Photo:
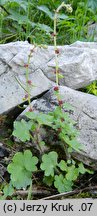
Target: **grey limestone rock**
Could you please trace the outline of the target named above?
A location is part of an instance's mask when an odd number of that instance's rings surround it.
[[[60,89],[60,94],[62,97],[63,102],[69,103],[74,109],[74,110],[71,114],[70,112],[70,116],[76,123],[77,130],[79,131],[78,139],[79,143],[83,144],[85,149],[79,153],[78,152],[74,152],[72,153],[74,157],[86,164],[94,168],[95,169],[97,169],[97,97],[89,94],[85,94],[85,93],[68,88],[69,87],[60,86],[59,91]],[[32,107],[34,108],[35,112],[40,112],[49,113],[47,112],[54,110],[57,105],[57,100],[52,87],[52,89],[45,94],[44,95],[43,97],[32,102]],[[19,116],[19,120],[20,118],[24,118],[25,112],[29,111],[28,110],[28,108]]]
[[[25,88],[26,90],[26,68],[24,68],[24,65],[27,64],[28,58],[29,52],[30,54],[30,49],[34,47],[26,42],[14,42],[16,43],[12,43],[1,45],[0,46],[0,114],[3,114],[7,112],[16,106],[22,103],[23,103],[23,99],[27,93],[24,89]],[[32,98],[39,95],[49,89],[53,84],[53,82],[51,81],[45,76],[40,68],[36,66],[34,68],[34,63],[30,65],[29,72],[29,80],[31,80],[33,85],[35,85],[35,87],[31,87],[30,90],[31,98]],[[20,87],[22,85],[24,88]],[[38,59],[35,60],[38,61]]]

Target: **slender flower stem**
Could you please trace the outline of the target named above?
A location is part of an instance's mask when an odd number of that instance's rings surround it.
[[[28,100],[29,106],[31,104],[30,93],[30,87],[28,82],[29,78],[29,68],[30,60],[30,56],[29,54],[28,61],[28,67],[26,69],[26,85],[28,96]]]
[[[28,94],[28,101],[30,108],[32,108],[31,105],[30,92],[30,86],[28,80],[29,82],[29,68],[31,56],[33,51],[34,51],[35,47],[34,45],[34,48],[31,50],[29,55],[28,56],[28,60],[26,70],[26,90]]]
[[[57,43],[57,22],[59,11],[64,7],[65,7],[67,11],[71,13],[72,12],[72,8],[70,4],[65,4],[63,1],[62,4],[55,10],[54,21],[54,43],[55,57],[56,72],[56,85],[60,84],[59,83],[59,70],[58,59],[58,55],[57,50],[58,52]]]
[[[56,35],[57,33],[56,29],[57,25],[57,10],[55,11],[54,22],[54,46],[55,54],[55,58],[56,72],[56,83],[58,86],[58,69],[59,71],[58,62],[58,57],[56,53],[57,47],[57,39]]]
[[[56,83],[58,86],[59,79],[58,75],[59,71],[58,58],[58,54],[56,53],[57,47],[57,31],[56,27],[57,29],[57,24],[58,14],[60,10],[64,5],[64,2],[56,9],[54,19],[54,46],[55,54],[55,58],[56,72]]]

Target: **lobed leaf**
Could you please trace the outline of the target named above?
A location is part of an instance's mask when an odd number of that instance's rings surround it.
[[[62,174],[58,175],[60,176],[56,175],[55,177],[54,186],[58,189],[59,193],[67,192],[72,190],[72,185],[74,184],[70,181],[64,178]]]
[[[67,171],[68,167],[67,168],[67,163],[63,160],[62,159],[58,165],[59,168],[63,171]]]
[[[66,177],[67,181],[74,181],[78,178],[79,174],[79,172],[78,168],[75,167],[75,165],[70,165],[72,166],[68,167],[67,173],[65,177]]]
[[[38,162],[38,158],[34,156],[32,158],[32,154],[31,151],[27,150],[24,152],[24,165],[26,169],[27,170],[33,172],[37,171],[37,169],[36,165]]]
[[[32,152],[31,154],[30,150],[26,150],[24,153],[24,154],[20,152],[16,153],[14,157],[13,156],[13,161],[8,165],[7,170],[11,175],[11,179],[12,185],[18,189],[22,188],[26,188],[27,186],[31,184],[32,178],[32,172],[36,171],[37,169],[36,165],[38,162],[38,161],[37,157],[32,156]]]
[[[31,121],[26,122],[26,121],[22,119],[19,123],[19,121],[15,121],[14,124],[14,130],[12,134],[13,135],[20,139],[21,141],[26,142],[24,141],[29,141],[30,139],[30,134],[29,130],[31,129],[32,123]]]
[[[40,168],[45,172],[45,176],[51,176],[49,175],[54,176],[54,169],[56,168],[57,164],[58,154],[55,152],[53,151],[47,154],[44,154],[42,157],[42,162]]]

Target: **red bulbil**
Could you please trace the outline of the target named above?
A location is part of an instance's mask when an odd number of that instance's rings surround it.
[[[25,97],[26,100],[28,98],[28,94],[26,94]]]
[[[59,100],[58,103],[60,107],[63,105],[63,101],[61,100]]]
[[[59,87],[57,86],[55,86],[54,89],[54,91],[59,91]]]
[[[56,74],[56,70],[54,70],[53,73]]]
[[[61,122],[64,122],[64,118],[61,118]]]
[[[33,112],[33,110],[31,106],[29,109],[29,112]]]
[[[34,52],[34,48],[33,48],[29,50],[31,51],[29,52],[33,53]]]
[[[58,71],[54,70],[53,73],[56,74],[56,73],[59,74],[59,69]]]
[[[59,133],[63,130],[61,128],[58,128],[58,133]]]
[[[59,49],[55,49],[55,53],[58,54],[60,53]]]
[[[57,35],[53,32],[52,34],[51,32],[51,36],[54,37]]]
[[[32,85],[32,82],[33,81],[29,80],[26,82],[30,85]]]
[[[28,64],[24,64],[24,67],[27,68],[28,68],[29,65]]]

